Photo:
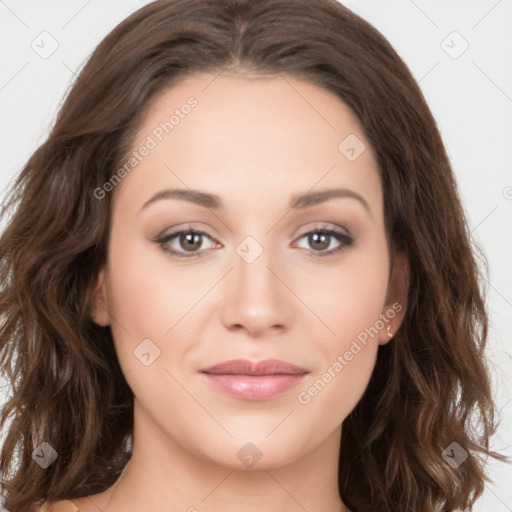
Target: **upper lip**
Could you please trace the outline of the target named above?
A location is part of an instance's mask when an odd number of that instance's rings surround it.
[[[234,359],[226,361],[220,363],[201,370],[201,372],[211,374],[251,375],[273,375],[277,374],[288,375],[296,375],[308,373],[305,369],[296,366],[290,363],[276,359],[268,359],[257,362],[252,362],[246,359]]]

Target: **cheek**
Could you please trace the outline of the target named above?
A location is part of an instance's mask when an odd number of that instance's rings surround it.
[[[376,243],[367,249],[351,252],[336,266],[317,272],[313,278],[309,278],[304,284],[300,293],[322,321],[324,328],[322,338],[327,341],[328,346],[340,350],[344,349],[349,342],[368,329],[374,327],[383,311],[386,298],[388,283],[388,262],[385,243]],[[369,337],[376,342],[377,336]]]
[[[131,237],[121,231],[111,241],[109,257],[110,261],[109,280],[109,302],[113,317],[123,324],[126,330],[139,337],[162,338],[185,313],[189,309],[194,298],[198,296],[198,290],[184,282],[186,276],[192,275],[177,267],[172,273],[164,253],[153,243],[134,233]],[[194,275],[194,281],[199,282],[196,275]]]
[[[190,343],[187,333],[183,329],[194,313],[193,305],[204,292],[184,283],[183,271],[178,268],[171,274],[168,260],[160,254],[157,246],[138,236],[123,233],[122,229],[118,229],[116,236],[112,237],[109,249],[108,296],[109,307],[112,319],[111,326],[115,346],[119,361],[129,385],[141,402],[151,404],[158,410],[164,410],[168,405],[168,394],[176,393],[181,396],[179,386],[175,387],[173,378],[163,370],[171,369],[180,363]],[[162,394],[162,389],[167,389],[166,393]]]
[[[306,414],[323,415],[326,426],[333,428],[346,418],[361,399],[372,375],[378,349],[380,318],[384,306],[388,279],[386,262],[375,261],[340,269],[329,279],[324,280],[324,293],[317,296],[313,303],[323,322],[322,330],[316,329],[320,336],[311,329],[311,351],[319,356],[320,363],[298,394],[297,399]]]
[[[317,273],[314,287],[310,278],[302,290],[303,296],[322,321],[316,329],[317,334],[311,329],[311,349],[321,357],[321,363],[301,391],[298,400],[308,411],[328,411],[329,421],[333,426],[344,419],[360,400],[368,384],[374,367],[378,349],[379,330],[382,326],[380,316],[383,312],[386,297],[388,281],[388,263],[385,239],[375,238],[376,242],[363,250],[351,252],[338,266],[330,268],[328,273]]]

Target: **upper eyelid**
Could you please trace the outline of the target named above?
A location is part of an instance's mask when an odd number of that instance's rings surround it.
[[[315,231],[334,231],[338,233],[347,235],[348,236],[352,236],[349,230],[345,228],[339,226],[335,227],[326,225],[323,225],[319,224],[309,227],[296,236],[295,238],[300,237]],[[157,237],[158,241],[159,240],[167,238],[171,238],[175,236],[184,232],[190,232],[197,233],[205,235],[209,237],[213,240],[216,240],[216,237],[212,235],[205,230],[201,228],[196,228],[192,226],[177,229],[166,234],[162,234]],[[346,231],[345,233],[342,231]]]

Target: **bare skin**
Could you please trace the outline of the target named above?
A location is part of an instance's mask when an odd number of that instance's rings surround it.
[[[404,317],[408,268],[406,260],[398,254],[391,274],[389,249],[384,230],[383,196],[375,158],[355,116],[335,95],[315,85],[287,76],[254,77],[197,75],[168,90],[151,105],[133,149],[140,148],[150,135],[158,143],[115,189],[108,262],[94,285],[93,319],[98,325],[111,326],[121,367],[136,397],[133,457],[117,483],[102,493],[72,501],[83,512],[187,511],[236,512],[350,512],[339,497],[337,477],[342,423],[363,395],[373,370],[379,345],[388,343]],[[285,360],[308,371],[298,386],[263,401],[239,399],[216,389],[199,370],[233,358]],[[220,196],[225,208],[213,209],[175,198],[157,200],[143,207],[157,192],[173,188],[198,190]],[[306,208],[289,209],[291,197],[333,188],[347,189],[363,198],[336,197]],[[192,95],[198,104],[159,142],[153,131]],[[156,240],[181,228],[205,231],[194,250],[179,236],[160,245]],[[346,236],[341,241],[331,235],[316,243],[306,234],[330,228]],[[338,145],[351,133],[365,145],[348,152]],[[146,366],[136,354],[142,340],[151,340],[144,350],[152,362]],[[251,466],[239,455],[242,448],[259,460]],[[379,331],[361,342],[361,333],[375,325]],[[189,258],[174,256],[163,249],[192,254]],[[326,384],[315,392],[310,389],[320,379]],[[390,318],[390,307],[401,304]]]

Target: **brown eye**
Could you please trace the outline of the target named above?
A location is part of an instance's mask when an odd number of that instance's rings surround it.
[[[188,229],[173,232],[158,239],[157,242],[165,251],[179,257],[190,257],[200,255],[205,236],[206,237],[211,240],[211,237],[206,232],[198,230],[193,230]],[[174,246],[170,243],[174,241]]]
[[[340,252],[346,248],[354,244],[354,240],[350,235],[336,230],[323,228],[325,229],[316,229],[308,232],[301,236],[298,240],[306,239],[308,246],[313,249],[310,251],[310,255],[323,257],[333,255]],[[327,250],[332,243],[337,241],[340,244],[336,247]]]
[[[331,236],[323,232],[316,232],[308,234],[308,243],[316,249],[320,250],[324,250],[328,248],[330,244]]]
[[[179,244],[182,247],[188,250],[196,250],[201,248],[202,242],[202,235],[192,232],[186,233],[181,233],[178,238]]]

